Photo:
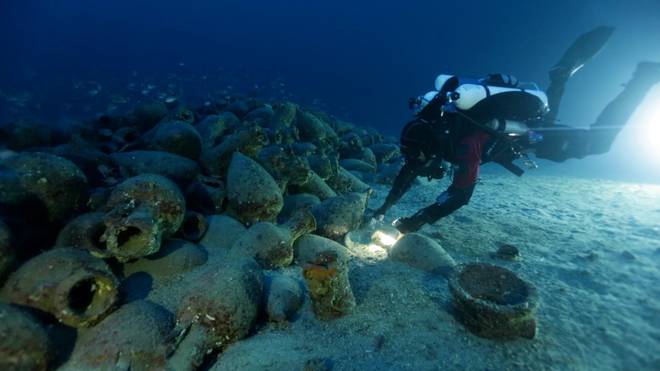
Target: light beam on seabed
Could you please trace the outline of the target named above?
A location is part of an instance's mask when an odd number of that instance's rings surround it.
[[[380,247],[385,248],[391,248],[402,236],[398,233],[393,233],[393,231],[377,230],[372,234],[372,243]]]

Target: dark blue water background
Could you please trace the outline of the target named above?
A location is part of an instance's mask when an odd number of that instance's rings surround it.
[[[168,0],[60,1],[0,0],[0,90],[6,96],[30,97],[22,110],[42,117],[55,125],[75,117],[101,113],[113,97],[121,110],[145,98],[140,88],[149,83],[194,104],[224,93],[247,93],[270,97],[286,97],[305,104],[315,105],[354,123],[376,127],[395,136],[408,118],[407,98],[431,89],[435,75],[441,72],[477,75],[493,72],[515,73],[522,81],[536,81],[544,88],[547,84],[547,72],[575,36],[601,23],[618,27],[607,48],[570,82],[560,116],[562,123],[584,127],[593,121],[603,106],[618,93],[639,60],[660,61],[660,0],[617,1],[613,0],[553,1],[390,1],[216,0],[176,1]],[[547,171],[660,182],[660,150],[650,151],[651,144],[640,145],[646,131],[632,128],[623,132],[610,154],[559,166],[543,165]],[[649,119],[650,112],[636,120],[660,125],[660,114]],[[0,110],[0,119],[7,121],[14,115],[5,104]],[[660,92],[658,88],[646,104],[660,106]]]

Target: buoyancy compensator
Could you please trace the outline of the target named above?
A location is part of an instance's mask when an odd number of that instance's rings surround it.
[[[454,107],[459,110],[472,113],[473,117],[478,120],[482,118],[486,119],[499,118],[522,121],[526,121],[544,115],[548,109],[548,100],[546,94],[533,83],[525,83],[526,88],[511,75],[497,74],[492,74],[487,77],[479,79],[458,77],[450,75],[440,75],[436,78],[435,87],[438,92],[448,97]]]
[[[492,134],[495,139],[484,151],[483,162],[493,161],[500,164],[517,175],[521,175],[523,171],[511,162],[520,157],[528,167],[537,167],[526,155],[525,150],[532,143],[544,139],[529,128],[543,123],[543,117],[548,111],[548,100],[546,94],[533,83],[520,83],[514,76],[503,74],[492,74],[482,78],[461,77],[453,75],[441,74],[435,80],[435,90],[417,98],[416,115],[424,120],[440,122],[442,127],[435,128],[436,132],[448,134],[450,129],[446,127],[447,120],[433,120],[433,117],[441,116],[447,113],[454,113],[473,125]]]

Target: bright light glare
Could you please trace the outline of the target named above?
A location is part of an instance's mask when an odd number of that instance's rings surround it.
[[[393,235],[392,232],[388,233],[382,230],[378,230],[372,234],[372,242],[377,245],[384,247],[390,247],[394,245],[398,240],[400,238],[400,234]]]
[[[655,163],[660,165],[660,83],[652,89],[639,107],[635,115],[641,130],[642,145],[644,150],[653,161]]]
[[[364,245],[366,246],[366,250],[373,254],[379,254],[384,252],[384,247],[381,246],[374,243],[370,243],[372,244]]]

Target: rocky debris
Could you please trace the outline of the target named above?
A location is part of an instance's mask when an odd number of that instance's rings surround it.
[[[173,101],[173,105],[168,113],[160,122],[175,122],[179,121],[185,123],[191,124],[195,122],[196,118],[195,112],[188,107],[180,104],[177,100]]]
[[[111,192],[111,188],[107,187],[97,187],[89,190],[89,197],[86,205],[89,212],[93,212],[98,211],[107,203],[107,200]]]
[[[353,154],[353,158],[364,162],[374,167],[377,167],[378,162],[376,157],[373,151],[368,147],[363,147],[357,152]]]
[[[214,147],[204,151],[200,159],[201,163],[207,174],[224,176],[235,152],[239,152],[251,158],[256,158],[258,154],[267,143],[268,139],[264,130],[257,126],[242,129],[225,137],[221,143]]]
[[[313,114],[309,112],[299,110],[296,122],[297,127],[300,133],[300,139],[319,145],[331,144],[337,142],[338,139],[336,134],[329,124],[321,120]]]
[[[333,176],[338,172],[339,164],[336,154],[327,155],[327,154],[322,153],[320,154],[308,154],[305,158],[310,167],[318,176],[324,180],[326,180]]]
[[[15,151],[20,151],[36,147],[45,147],[51,145],[55,142],[54,138],[55,134],[52,128],[45,124],[31,120],[19,120],[10,123],[7,127],[0,129],[0,135],[4,140],[8,149]]]
[[[236,241],[247,229],[242,223],[231,217],[224,215],[212,215],[208,217],[208,228],[206,233],[203,238],[199,241],[199,245],[204,247],[210,251],[221,249],[229,250]]]
[[[189,293],[182,301],[176,314],[177,348],[168,362],[168,366],[177,370],[194,370],[201,364],[206,354],[216,349],[221,349],[234,342],[245,338],[256,322],[262,300],[263,290],[263,273],[251,258],[233,262],[220,268],[209,269],[190,281]]]
[[[35,318],[19,307],[0,302],[0,369],[5,370],[47,370],[50,363],[53,357],[52,345],[45,330],[42,326]]]
[[[250,104],[246,100],[240,99],[235,99],[227,106],[227,110],[235,115],[239,118],[243,119],[247,114],[250,110]]]
[[[403,166],[402,162],[396,162],[392,163],[382,164],[378,166],[378,172],[374,180],[378,183],[383,184],[393,184],[394,181],[402,166]]]
[[[341,138],[341,142],[339,146],[339,150],[341,154],[342,158],[350,158],[356,153],[360,152],[364,145],[361,138],[359,134],[354,131],[351,127],[346,127],[346,133],[343,134]]]
[[[175,182],[179,186],[184,187],[191,183],[198,176],[200,169],[196,162],[187,158],[171,153],[160,151],[132,151],[115,153],[109,155],[119,169],[119,173],[122,177],[127,178],[147,173],[158,174],[166,177]]]
[[[180,227],[185,217],[185,201],[178,187],[168,179],[158,175],[146,174],[127,179],[116,187],[110,195],[105,208],[109,210],[104,217],[106,229],[101,238],[112,255],[121,262],[155,253],[160,247],[162,240],[173,235]]]
[[[204,150],[209,149],[217,145],[219,140],[221,139],[227,127],[226,121],[224,116],[212,114],[207,116],[200,122],[194,125],[195,130],[197,131],[201,139],[202,147]]]
[[[302,287],[302,283],[290,277],[275,272],[271,272],[267,277],[265,288],[266,292],[266,313],[269,321],[279,323],[285,323],[295,315],[302,305],[304,301],[304,295]]]
[[[148,149],[168,152],[194,160],[198,159],[202,150],[202,140],[199,134],[189,122],[179,121],[165,121],[160,123],[155,127],[145,134],[145,139],[148,144]]]
[[[227,190],[228,208],[241,222],[249,224],[261,221],[271,221],[275,220],[283,205],[282,191],[269,173],[255,161],[237,151],[233,157],[227,173]]]
[[[165,242],[162,247],[157,253],[125,264],[123,272],[125,277],[138,272],[144,272],[157,279],[167,279],[192,270],[197,267],[205,264],[208,258],[207,250],[195,244],[182,240],[172,239]]]
[[[369,147],[374,155],[378,164],[387,163],[399,157],[400,155],[399,147],[395,144],[391,143],[376,143],[369,146]]]
[[[105,214],[100,212],[93,212],[80,215],[72,220],[63,227],[58,236],[56,241],[55,246],[60,247],[73,247],[85,249],[95,256],[101,258],[107,258],[113,255],[107,248],[105,244],[101,239],[106,230],[105,222]]]
[[[0,189],[13,188],[1,193],[0,203],[14,208],[19,213],[27,213],[31,220],[37,212],[44,215],[35,215],[49,222],[60,222],[74,215],[82,210],[86,200],[88,189],[87,179],[81,170],[74,164],[68,160],[57,156],[45,153],[21,153],[0,162],[0,166],[8,170],[1,178]]]
[[[177,233],[177,235],[182,237],[184,239],[193,242],[198,242],[205,234],[208,228],[208,222],[206,217],[202,214],[198,212],[192,211],[187,211],[184,217],[181,227]]]
[[[50,313],[60,321],[70,326],[77,327],[87,327],[93,325],[109,313],[113,308],[117,300],[118,281],[106,263],[102,260],[94,257],[86,251],[74,248],[57,248],[38,255],[25,263],[16,271],[10,275],[1,292],[2,298],[8,302],[23,305],[41,310]]]
[[[275,180],[281,188],[282,192],[286,191],[289,185],[302,185],[309,181],[310,174],[310,168],[308,163],[305,159],[295,156],[291,150],[278,145],[272,145],[263,148],[259,153],[258,158],[259,162]]]
[[[165,368],[167,356],[174,346],[173,342],[174,316],[164,308],[154,303],[147,301],[137,301],[125,305],[91,329],[81,334],[71,355],[70,359],[60,370],[104,369],[112,370],[116,369],[133,370],[156,370]]]
[[[448,281],[449,287],[459,319],[468,329],[478,336],[487,338],[510,339],[520,337],[531,339],[536,335],[536,322],[533,316],[538,304],[538,296],[535,287],[520,278],[514,273],[504,268],[488,264],[475,263],[459,265]]]
[[[337,194],[320,176],[313,171],[311,171],[310,176],[307,182],[297,187],[293,187],[293,192],[300,193],[306,193],[314,195],[318,197],[319,199],[324,200],[328,198],[336,196]]]
[[[143,131],[151,128],[157,124],[162,119],[168,114],[168,109],[164,103],[160,102],[147,102],[136,107],[132,114],[132,123]]]
[[[364,218],[364,213],[366,209],[367,194],[352,193],[348,194],[332,197],[325,200],[311,209],[317,222],[317,234],[334,240],[341,241],[348,232],[359,227]]]
[[[13,239],[10,228],[0,219],[0,285],[3,283],[6,277],[12,269],[16,262],[16,258],[17,258]]]
[[[330,184],[334,190],[341,194],[352,193],[350,192],[365,193],[371,193],[371,187],[360,179],[352,173],[340,166],[338,169],[337,173],[328,180],[328,184]]]
[[[309,142],[296,142],[291,144],[291,148],[295,155],[305,157],[309,160],[309,157],[318,151],[318,147],[313,144]]]
[[[452,272],[456,264],[452,257],[442,248],[442,246],[430,238],[418,233],[407,233],[394,244],[389,252],[389,258],[393,260],[405,263],[413,267],[429,272],[438,273],[446,277]]]
[[[207,215],[214,214],[221,214],[224,210],[227,193],[225,185],[219,177],[215,176],[200,176],[186,189],[185,196],[188,210],[194,210]]]
[[[336,318],[350,313],[356,305],[355,300],[348,276],[348,255],[345,247],[339,243],[323,237],[310,234],[299,238],[295,245],[296,260],[303,269],[303,274],[313,305],[313,309],[318,318],[326,320]]]
[[[271,121],[271,126],[274,121],[285,127],[291,127],[296,119],[296,114],[298,110],[298,106],[290,102],[276,102],[273,106],[274,115]]]
[[[282,222],[290,218],[293,213],[303,209],[307,210],[311,210],[313,207],[321,202],[319,198],[311,194],[299,193],[300,194],[288,195],[284,196],[283,203],[283,207],[278,217],[278,221]]]
[[[110,156],[92,144],[82,139],[73,139],[68,143],[49,148],[41,148],[42,152],[47,153],[64,158],[70,161],[80,168],[85,175],[90,186],[112,185],[116,183],[114,164]]]
[[[344,168],[350,171],[355,171],[367,173],[376,172],[376,168],[375,164],[371,164],[361,160],[357,159],[344,159],[340,161],[340,165]]]
[[[278,225],[268,222],[259,222],[251,226],[246,232],[241,235],[231,248],[231,255],[238,256],[246,256],[254,258],[263,268],[270,269],[287,266],[291,264],[293,260],[293,243],[302,235],[312,232],[316,229],[316,222],[311,212],[303,209],[297,212],[288,220],[285,223]]]
[[[67,362],[61,369],[196,369],[205,360],[269,321],[279,324],[297,320],[296,313],[307,308],[303,303],[310,296],[312,309],[319,318],[329,319],[350,313],[356,304],[349,281],[348,256],[345,247],[320,235],[339,241],[361,223],[373,179],[390,177],[398,163],[397,148],[374,130],[360,128],[319,111],[298,106],[290,102],[264,102],[253,97],[222,97],[196,109],[183,106],[176,98],[142,104],[126,116],[106,115],[70,126],[67,133],[39,131],[30,123],[16,123],[0,133],[0,146],[24,152],[5,151],[0,162],[0,277],[3,299],[30,308],[48,328],[63,328],[77,336],[65,336],[63,348],[74,349],[68,360],[58,358],[55,363]],[[296,360],[295,366],[329,370],[327,363],[303,358]],[[35,350],[34,357],[17,361],[36,362],[31,369],[46,369]],[[264,283],[262,268],[272,269]],[[290,276],[303,270],[300,280]],[[159,304],[142,300],[147,297]]]
[[[78,149],[82,148],[97,147],[100,152],[110,154],[118,152],[134,150],[144,146],[144,141],[138,128],[136,127],[117,127],[113,129],[106,128],[93,132],[88,132],[76,137],[67,144],[60,146],[60,148],[68,146],[69,150],[64,152],[68,156],[74,156],[73,162],[75,158],[80,159],[80,156],[75,156],[74,148]]]
[[[509,244],[502,244],[497,250],[494,255],[498,258],[504,260],[516,260],[520,259],[520,254],[519,250],[516,246]]]
[[[255,122],[261,126],[265,126],[273,117],[275,113],[272,107],[267,105],[254,109],[247,113],[244,118],[244,121],[251,122]]]

